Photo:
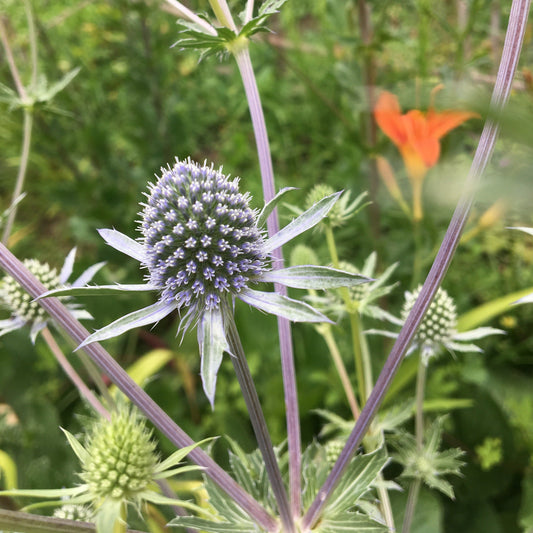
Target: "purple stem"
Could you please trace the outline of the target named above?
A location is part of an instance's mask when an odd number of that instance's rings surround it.
[[[278,317],[278,325],[282,372],[284,387],[289,458],[289,488],[291,508],[294,517],[299,517],[301,512],[301,447],[297,389],[290,322],[284,318]],[[249,48],[245,46],[235,51],[234,56],[241,75],[250,111],[256,142],[262,180],[263,192],[265,203],[269,202],[275,195],[274,177],[270,150],[266,126],[258,89],[249,53]],[[278,210],[274,210],[267,220],[267,229],[270,237],[279,231]],[[273,268],[283,268],[283,262],[282,249],[277,249],[272,252],[273,260]],[[286,295],[288,290],[282,285],[274,284],[276,292]]]
[[[92,343],[83,348],[95,363],[115,384],[173,444],[180,448],[194,444],[193,440],[136,384],[127,373],[99,343]],[[262,527],[270,532],[278,531],[279,523],[254,499],[227,474],[219,465],[199,447],[189,453],[189,457],[197,464],[205,468],[205,473],[238,504]],[[35,299],[47,290],[4,245],[0,244],[0,266],[11,276]],[[78,345],[89,336],[89,332],[78,322],[57,298],[39,299],[39,303]]]
[[[395,343],[371,394],[345,446],[331,472],[304,517],[302,524],[304,532],[308,530],[316,523],[327,500],[336,486],[377,411],[411,341],[446,273],[454,254],[474,200],[476,187],[491,157],[499,128],[498,123],[489,118],[485,124],[464,189],[438,253],[419,295]],[[498,116],[507,101],[522,46],[529,10],[530,0],[513,0],[501,61],[491,101],[492,116]]]

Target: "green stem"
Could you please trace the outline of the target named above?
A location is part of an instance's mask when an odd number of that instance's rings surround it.
[[[120,516],[115,521],[112,533],[126,533],[127,515],[127,511],[125,502],[122,502],[120,509]]]
[[[404,516],[404,520],[402,526],[402,533],[409,533],[411,527],[415,509],[416,503],[421,485],[421,480],[416,478],[411,484],[409,489],[405,512]]]
[[[31,72],[31,89],[35,88],[37,83],[38,69],[37,41],[34,21],[31,4],[29,0],[24,0],[24,4],[28,25],[28,38],[30,46],[31,62],[32,69]]]
[[[6,245],[8,241],[17,212],[17,201],[22,192],[29,158],[33,121],[33,113],[31,108],[24,108],[23,139],[20,163],[12,198],[11,208],[9,212],[2,236],[2,243]]]
[[[225,314],[225,325],[231,358],[243,395],[260,450],[262,454],[266,469],[278,507],[283,527],[283,531],[287,533],[296,533],[294,522],[292,516],[286,491],[262,409],[236,326],[232,313],[229,312]]]
[[[228,28],[236,33],[238,31],[228,6],[227,2],[224,0],[209,0],[209,3],[217,19],[221,25]]]
[[[419,355],[419,362],[416,387],[415,420],[415,435],[417,450],[420,456],[423,452],[424,444],[424,428],[423,407],[425,391],[426,374],[427,366],[421,355]],[[421,484],[421,479],[417,478],[411,483],[402,527],[402,533],[409,533],[417,503],[419,491]]]
[[[367,382],[366,377],[368,374],[368,369],[365,370],[365,356],[361,349],[361,333],[359,323],[358,313],[355,309],[347,287],[341,287],[340,292],[349,318],[352,341],[352,346],[354,357],[357,383],[360,402],[362,408],[366,402],[369,392],[368,388],[371,382]],[[339,268],[339,260],[333,232],[331,225],[325,222],[325,233],[329,254],[334,268]],[[366,354],[368,363],[369,361],[368,354]]]
[[[68,377],[77,388],[81,396],[86,399],[91,406],[102,416],[108,420],[110,420],[110,415],[107,410],[89,388],[85,384],[79,375],[65,356],[48,328],[45,328],[42,332],[43,337],[58,362]]]
[[[334,363],[342,385],[354,419],[357,420],[360,412],[355,395],[354,396],[353,388],[336,342],[332,332],[331,324],[324,323],[316,327],[316,329],[323,338],[326,343]]]
[[[109,408],[115,408],[115,402],[102,378],[101,374],[95,364],[83,350],[76,352],[85,370],[100,393],[101,396]],[[76,345],[69,336],[64,334],[63,330],[60,330],[63,335],[63,337],[69,344],[74,349]]]
[[[420,282],[422,266],[422,259],[421,226],[420,221],[414,220],[413,223],[414,251],[413,265],[413,269],[411,283],[411,289],[415,289]]]

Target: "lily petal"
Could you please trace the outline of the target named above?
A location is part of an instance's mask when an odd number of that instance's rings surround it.
[[[172,312],[178,305],[174,302],[159,301],[154,304],[133,312],[118,319],[112,323],[98,330],[84,340],[76,349],[77,350],[91,343],[115,337],[125,332],[135,328],[155,323],[162,319]]]
[[[146,263],[146,255],[144,247],[138,242],[116,230],[112,229],[99,229],[98,232],[106,242],[108,244],[119,251],[137,260],[142,263]]]
[[[250,305],[264,311],[287,319],[296,322],[324,322],[333,323],[330,319],[306,303],[275,293],[256,291],[248,288],[241,290],[238,296],[241,300]]]

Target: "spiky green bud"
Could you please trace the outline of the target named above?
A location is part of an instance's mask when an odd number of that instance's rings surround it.
[[[120,409],[111,415],[111,421],[101,420],[96,421],[89,434],[86,446],[87,454],[86,460],[82,464],[83,470],[81,477],[88,485],[89,491],[99,498],[132,499],[152,481],[155,467],[158,461],[155,444],[152,440],[152,432],[146,426],[145,421],[133,412],[127,409]]]
[[[32,302],[33,298],[10,276],[4,276],[0,282],[0,300],[3,306],[7,308],[13,315],[22,319],[26,322],[42,321],[45,316],[45,310],[36,302]],[[24,266],[45,286],[47,290],[54,290],[61,286],[59,276],[56,269],[51,267],[46,263],[42,263],[34,259],[28,259],[23,261]]]
[[[444,344],[451,341],[456,333],[457,321],[457,313],[455,303],[445,290],[439,288],[415,336],[415,340],[420,346],[433,347]],[[405,321],[420,293],[421,285],[416,290],[411,293],[406,293],[406,299],[402,311],[402,320]]]

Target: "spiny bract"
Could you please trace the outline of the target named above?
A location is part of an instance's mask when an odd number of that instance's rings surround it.
[[[164,169],[161,177],[156,183],[149,186],[148,202],[144,206],[140,228],[144,238],[149,274],[149,283],[162,289],[162,300],[178,302],[179,306],[191,306],[217,310],[225,293],[237,293],[251,281],[260,276],[264,269],[265,255],[262,251],[263,238],[255,223],[255,213],[249,206],[249,195],[238,192],[238,179],[229,180],[221,171],[205,165],[200,166],[188,160],[177,162],[172,168]]]

